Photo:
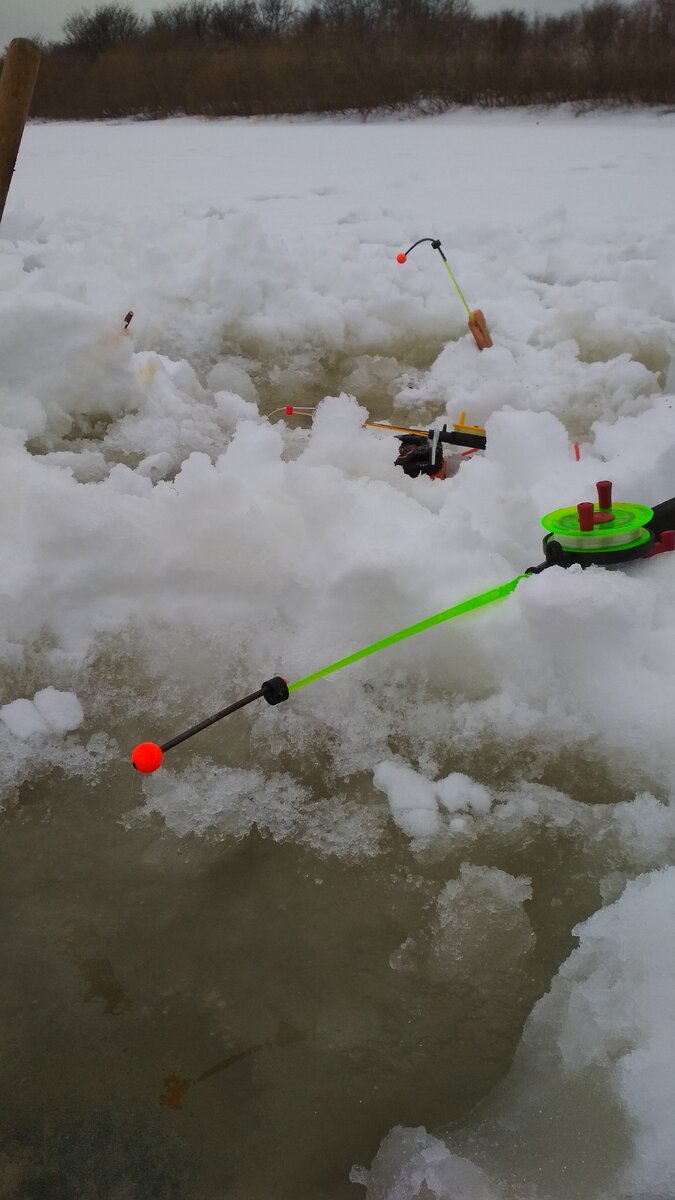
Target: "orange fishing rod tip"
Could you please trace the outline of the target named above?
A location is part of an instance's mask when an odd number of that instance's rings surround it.
[[[144,742],[137,745],[132,752],[131,757],[131,762],[138,771],[142,773],[152,773],[160,767],[163,759],[163,751],[159,745],[151,742]]]
[[[396,261],[400,264],[404,264],[407,260],[407,256],[404,252],[400,252],[396,257]]]

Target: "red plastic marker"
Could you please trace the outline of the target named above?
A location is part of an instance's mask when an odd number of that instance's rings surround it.
[[[579,528],[581,532],[589,532],[593,530],[594,526],[594,506],[592,502],[581,502],[577,504],[579,524]]]
[[[612,509],[612,482],[607,480],[597,481],[596,485],[598,496],[598,506],[601,512],[611,513]]]
[[[403,264],[407,262],[407,256],[404,252],[400,252],[396,257],[396,261],[400,264]]]
[[[289,405],[285,406],[285,414],[288,415],[293,415],[294,411],[294,407],[292,405]]]
[[[152,773],[160,767],[163,759],[163,751],[159,745],[151,742],[143,742],[136,746],[131,755],[131,760],[135,768],[142,773]]]

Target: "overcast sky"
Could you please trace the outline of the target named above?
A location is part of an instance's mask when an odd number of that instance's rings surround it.
[[[103,0],[5,0],[0,0],[0,48],[5,46],[13,37],[28,37],[39,35],[49,40],[60,37],[63,19],[68,15],[86,8],[90,10],[95,9]],[[521,9],[530,13],[539,12],[559,13],[573,8],[580,7],[582,0],[472,0],[474,8],[481,12],[492,11],[503,8]],[[153,9],[169,7],[172,0],[130,0],[130,4],[139,15],[149,15]]]

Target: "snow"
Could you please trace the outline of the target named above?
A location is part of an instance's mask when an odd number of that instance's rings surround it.
[[[374,775],[374,782],[377,787],[386,792],[394,820],[401,830],[411,837],[429,837],[437,833],[440,827],[438,807],[433,788],[415,772],[407,767],[393,763],[382,762],[376,769]]]
[[[17,737],[24,739],[28,738],[35,734],[43,734],[48,732],[49,728],[32,701],[22,698],[4,705],[0,709],[0,718],[9,730]]]
[[[83,723],[84,717],[82,707],[74,692],[61,692],[51,686],[38,691],[31,700],[23,698],[15,700],[0,707],[0,719],[15,736],[21,739],[30,738],[33,734],[64,733],[75,730]]]
[[[396,1127],[385,1139],[371,1171],[353,1168],[350,1177],[352,1182],[366,1185],[368,1200],[406,1200],[410,1197],[432,1197],[438,1200],[464,1200],[469,1197],[473,1200],[501,1200],[501,1193],[494,1189],[483,1172],[467,1159],[450,1153],[442,1141],[427,1134],[423,1128],[407,1129]]]
[[[386,634],[518,574],[541,559],[542,514],[592,496],[597,478],[612,478],[616,498],[655,504],[675,491],[675,257],[673,113],[497,113],[401,121],[260,121],[31,125],[26,133],[0,237],[0,484],[2,495],[0,779],[6,804],[21,783],[56,770],[97,783],[142,738],[162,740],[280,671],[292,681]],[[506,861],[541,834],[571,836],[600,906],[529,1020],[511,1075],[479,1114],[446,1140],[419,1128],[390,1132],[372,1168],[354,1175],[379,1200],[464,1197],[605,1200],[607,1195],[655,1200],[673,1192],[675,1158],[665,1116],[672,1110],[671,910],[675,901],[675,816],[673,714],[675,568],[665,555],[623,571],[557,569],[526,579],[501,603],[416,637],[293,695],[287,706],[257,708],[174,753],[156,778],[131,781],[137,821],[160,817],[177,836],[241,838],[253,827],[324,854],[371,860],[394,837],[439,872],[426,926],[392,949],[392,968],[485,989],[526,970],[535,937],[528,906],[538,900],[536,872]],[[368,414],[413,424],[457,417],[487,426],[488,449],[442,483],[408,479],[393,464],[394,440],[362,427]],[[484,310],[495,347],[479,355],[445,273],[428,246],[397,266],[395,252],[428,235],[438,236],[470,302]],[[287,403],[319,405],[313,420],[266,415]]]
[[[43,719],[53,731],[63,733],[74,731],[84,722],[84,715],[82,707],[77,696],[72,692],[61,692],[50,686],[37,692],[33,699],[34,706]]]
[[[400,829],[420,846],[434,839],[443,827],[439,805],[451,816],[445,829],[456,832],[465,832],[469,827],[464,817],[451,815],[464,811],[472,815],[487,815],[492,805],[492,796],[486,787],[460,772],[453,772],[436,782],[430,781],[409,767],[394,761],[383,761],[376,766],[373,776],[374,785],[386,794],[393,820]]]

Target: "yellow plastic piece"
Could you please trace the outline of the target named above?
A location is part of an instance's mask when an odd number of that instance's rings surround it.
[[[453,429],[458,432],[463,432],[486,436],[486,431],[484,427],[469,425],[465,423],[465,418],[466,414],[463,410],[460,414],[458,422],[453,424]]]

